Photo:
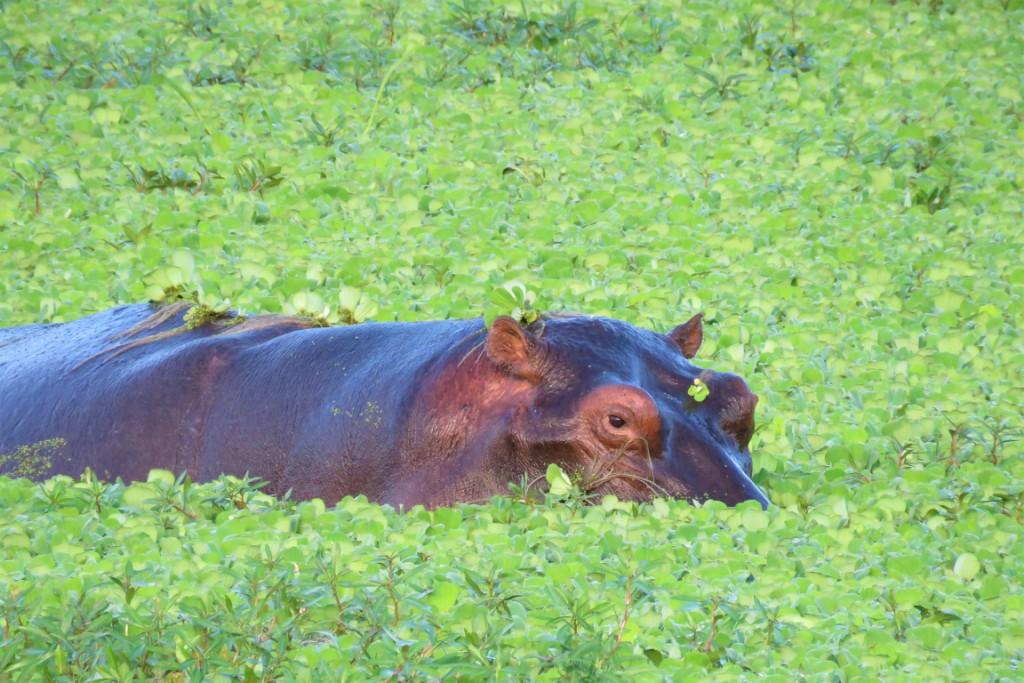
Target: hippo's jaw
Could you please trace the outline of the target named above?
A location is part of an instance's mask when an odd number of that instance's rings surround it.
[[[565,464],[578,477],[579,485],[583,492],[595,498],[605,495],[614,495],[621,500],[646,502],[658,497],[692,499],[697,498],[685,484],[670,472],[659,448],[652,448],[645,439],[630,440],[618,448],[612,448],[593,437],[592,431],[578,428],[573,437],[562,443],[556,451],[569,455],[553,459],[549,450],[547,460]]]

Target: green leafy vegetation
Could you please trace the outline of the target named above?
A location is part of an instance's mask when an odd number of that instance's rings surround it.
[[[989,680],[1018,678],[1024,653],[1022,396],[1024,268],[1021,263],[1024,56],[1019,39],[1024,7],[1018,0],[848,2],[397,2],[125,3],[7,0],[0,10],[0,324],[60,322],[126,302],[187,299],[198,303],[191,325],[211,321],[228,309],[305,315],[323,324],[510,314],[526,323],[544,309],[600,313],[665,332],[702,310],[707,337],[696,362],[743,375],[760,398],[752,449],[756,479],[777,503],[770,511],[671,502],[582,506],[587,483],[548,476],[552,499],[532,505],[537,485],[490,505],[401,515],[353,499],[328,512],[316,503],[275,502],[230,479],[200,486],[163,478],[130,487],[58,480],[39,485],[0,479],[0,679],[296,678],[469,679],[733,679],[739,676]],[[44,443],[3,457],[35,467],[58,446]]]
[[[148,483],[107,485],[58,477],[41,485],[0,478],[0,501],[6,513],[0,553],[0,669],[8,679],[339,680],[406,679],[588,680],[634,676],[647,680],[725,680],[751,674],[788,681],[797,670],[813,677],[874,678],[897,671],[921,679],[991,680],[1016,678],[1024,636],[1020,574],[1020,518],[998,513],[994,497],[1012,495],[1012,485],[950,495],[966,478],[916,476],[871,483],[829,496],[810,510],[777,507],[765,512],[753,501],[731,509],[717,503],[696,506],[662,499],[643,505],[608,498],[589,506],[567,476],[556,469],[547,476],[552,491],[538,503],[502,498],[487,506],[397,512],[354,498],[327,510],[321,502],[283,502],[259,493],[252,483],[227,478],[199,486],[156,470]]]

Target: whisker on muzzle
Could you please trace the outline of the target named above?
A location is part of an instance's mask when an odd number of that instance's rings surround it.
[[[594,458],[595,467],[585,466],[583,470],[583,479],[579,484],[586,493],[595,493],[601,488],[621,480],[636,488],[645,488],[652,497],[674,497],[673,493],[657,482],[650,446],[647,440],[642,438],[635,438],[609,453],[607,457],[599,456]],[[631,448],[638,442],[643,444],[643,458],[650,476],[646,477],[640,474],[626,471],[618,467],[625,456],[634,454]],[[620,493],[613,489],[608,493]]]

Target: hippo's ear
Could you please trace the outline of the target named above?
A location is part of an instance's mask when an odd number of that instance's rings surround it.
[[[500,316],[494,320],[488,331],[485,347],[487,355],[493,362],[520,377],[536,382],[539,378],[534,362],[534,356],[539,340],[522,327],[519,322],[508,316]]]
[[[671,340],[676,343],[686,358],[693,358],[696,354],[703,341],[702,313],[698,313],[686,322],[674,328],[668,335]]]

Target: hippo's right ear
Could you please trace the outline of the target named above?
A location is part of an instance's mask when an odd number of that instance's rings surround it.
[[[703,341],[702,313],[698,313],[689,320],[673,329],[668,335],[671,340],[676,343],[686,358],[693,358],[696,354]]]
[[[534,362],[536,349],[540,341],[520,325],[518,321],[508,316],[500,316],[494,320],[488,331],[485,347],[486,353],[491,361],[515,375],[533,382],[539,381],[539,374]]]

